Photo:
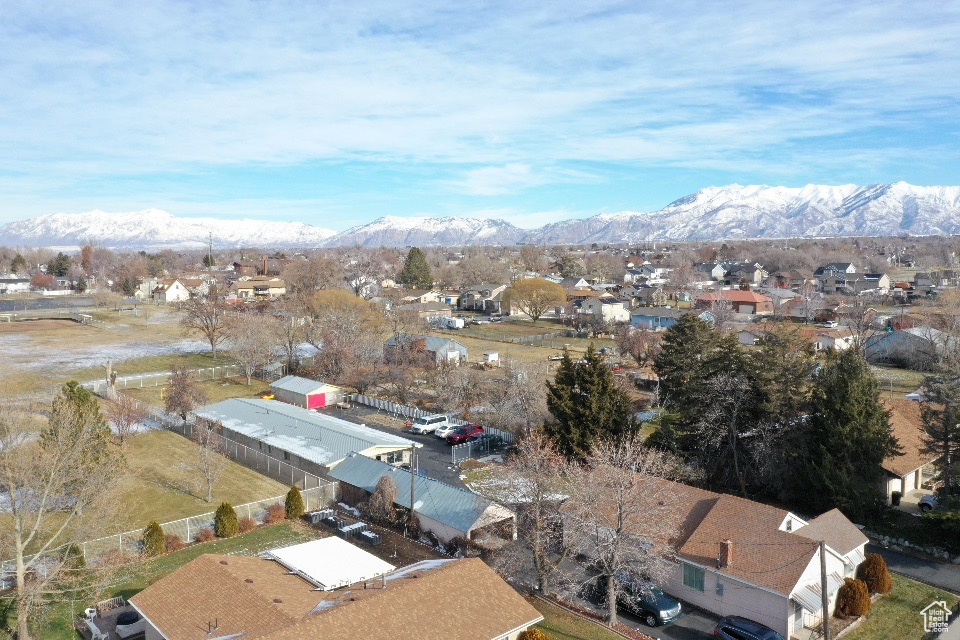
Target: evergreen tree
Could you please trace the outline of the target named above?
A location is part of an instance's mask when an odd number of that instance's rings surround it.
[[[809,340],[794,331],[775,329],[765,334],[758,342],[757,348],[750,353],[752,370],[762,405],[761,411],[766,422],[784,428],[794,423],[802,415],[806,413],[809,394],[809,378],[815,367],[813,348]]]
[[[574,363],[566,351],[553,382],[548,382],[547,407],[555,420],[545,425],[544,430],[559,452],[570,459],[583,459],[598,441],[612,439],[618,440],[635,434],[638,426],[634,418],[630,400],[617,383],[604,359],[591,344],[582,362]]]
[[[419,247],[413,247],[410,250],[403,266],[397,277],[397,281],[401,284],[414,289],[422,289],[429,290],[433,285],[433,280],[429,265],[423,252]]]
[[[17,253],[10,263],[10,271],[15,274],[26,274],[29,270],[29,266],[23,256],[19,253]]]
[[[63,277],[68,274],[71,264],[70,257],[61,252],[59,252],[55,258],[48,264],[47,273],[54,276]]]
[[[664,407],[670,411],[681,412],[692,406],[694,396],[700,387],[702,381],[717,372],[715,359],[721,336],[711,325],[692,314],[688,314],[681,317],[677,323],[664,333],[660,351],[654,360],[653,368],[659,379],[659,397]]]
[[[788,466],[795,476],[790,484],[798,505],[815,514],[837,507],[851,518],[859,518],[884,499],[881,484],[883,473],[881,465],[885,458],[902,453],[889,423],[889,415],[880,402],[879,385],[861,353],[853,348],[830,356],[814,380],[811,395],[811,413],[797,445],[792,448],[792,461]]]
[[[214,531],[217,536],[223,538],[231,537],[239,533],[239,523],[237,515],[233,507],[228,502],[222,502],[215,512]]]
[[[285,513],[287,519],[297,519],[303,516],[305,512],[305,504],[301,493],[299,489],[296,485],[292,485],[285,499]]]
[[[940,361],[937,371],[925,377],[924,384],[924,400],[921,405],[921,412],[924,434],[924,452],[937,457],[936,467],[948,495],[953,495],[955,491],[960,490],[960,362],[956,362],[952,353],[948,353]]]
[[[53,446],[64,438],[61,434],[71,434],[88,433],[93,436],[91,442],[96,445],[85,452],[84,463],[94,464],[111,456],[108,448],[111,431],[101,411],[97,398],[74,380],[64,385],[59,395],[53,399],[48,427],[42,432],[40,441],[42,446]]]
[[[144,530],[142,537],[143,554],[148,557],[152,557],[160,555],[166,552],[166,537],[162,528],[156,521],[152,521]]]

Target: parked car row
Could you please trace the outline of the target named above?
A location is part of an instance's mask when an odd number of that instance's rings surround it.
[[[411,434],[428,434],[433,433],[437,438],[445,440],[450,445],[462,444],[468,442],[483,442],[492,448],[500,447],[503,443],[503,439],[499,436],[486,433],[483,426],[477,424],[453,425],[448,416],[441,414],[432,414],[418,418],[405,424]]]

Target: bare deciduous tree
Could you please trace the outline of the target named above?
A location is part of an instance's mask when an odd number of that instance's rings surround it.
[[[213,490],[216,483],[219,479],[226,465],[224,440],[221,434],[223,428],[221,423],[212,423],[206,420],[200,420],[193,426],[192,439],[198,445],[197,458],[198,469],[205,484],[207,493],[205,499],[208,503],[213,501]]]
[[[570,548],[564,544],[562,518],[560,512],[560,504],[570,492],[569,484],[572,469],[566,459],[555,451],[548,438],[539,432],[533,432],[520,440],[515,453],[503,467],[502,484],[499,499],[505,503],[517,505],[517,542],[510,545],[495,559],[498,570],[510,576],[531,567],[536,577],[538,590],[543,594],[551,593],[551,578],[569,555]]]
[[[587,558],[585,583],[596,581],[605,586],[609,624],[617,624],[617,601],[625,586],[619,578],[630,577],[651,584],[662,583],[672,569],[673,542],[679,529],[679,512],[672,483],[665,481],[679,474],[679,466],[672,458],[657,450],[643,448],[639,442],[627,441],[597,443],[571,484],[572,495],[564,506],[564,537],[574,552]],[[585,584],[582,578],[567,585],[581,590]]]
[[[274,361],[277,355],[277,346],[276,333],[279,320],[264,313],[248,312],[230,316],[227,322],[226,329],[231,351],[243,368],[249,386],[256,371]]]
[[[76,543],[102,534],[104,526],[109,526],[118,501],[115,490],[122,479],[123,460],[118,449],[109,445],[109,432],[96,404],[83,390],[68,387],[55,399],[48,423],[42,427],[38,439],[36,424],[25,414],[0,413],[0,490],[8,510],[0,520],[0,545],[5,557],[13,559],[16,587],[11,597],[16,615],[16,638],[29,640],[31,623],[54,602],[92,595],[89,589],[97,589],[97,567],[84,564]]]
[[[145,421],[148,416],[147,412],[136,399],[125,393],[119,393],[107,406],[107,418],[113,426],[121,447],[125,444],[126,440],[132,433],[134,428]]]
[[[398,492],[397,486],[393,478],[388,475],[384,475],[379,480],[373,493],[363,506],[365,512],[373,519],[377,521],[391,523],[395,521],[396,517],[396,511],[395,504]]]
[[[632,357],[640,368],[646,367],[652,363],[661,349],[662,335],[656,332],[640,330],[629,326],[623,326],[617,333],[617,343],[620,353]]]
[[[168,388],[164,397],[164,406],[166,411],[178,415],[186,422],[187,416],[194,408],[207,402],[207,395],[199,385],[193,376],[193,372],[182,366],[175,366],[172,370]]]
[[[186,334],[199,334],[210,344],[213,358],[216,359],[217,347],[227,339],[227,315],[230,307],[212,292],[209,300],[194,298],[184,303],[183,308],[185,313],[181,320],[180,325]]]

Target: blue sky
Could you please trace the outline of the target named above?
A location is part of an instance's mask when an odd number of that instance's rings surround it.
[[[339,230],[389,214],[500,217],[524,227],[604,212],[655,210],[704,186],[731,184],[864,184],[902,180],[921,185],[960,184],[960,3],[875,2],[681,2],[308,2],[85,2],[2,3],[0,31],[0,223],[60,211],[165,209],[176,215],[298,220]]]

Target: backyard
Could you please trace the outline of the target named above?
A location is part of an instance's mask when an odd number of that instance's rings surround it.
[[[544,632],[553,640],[622,640],[622,636],[614,633],[600,624],[593,622],[572,614],[557,606],[536,598],[530,598],[528,602],[544,616],[544,620],[534,626]]]

